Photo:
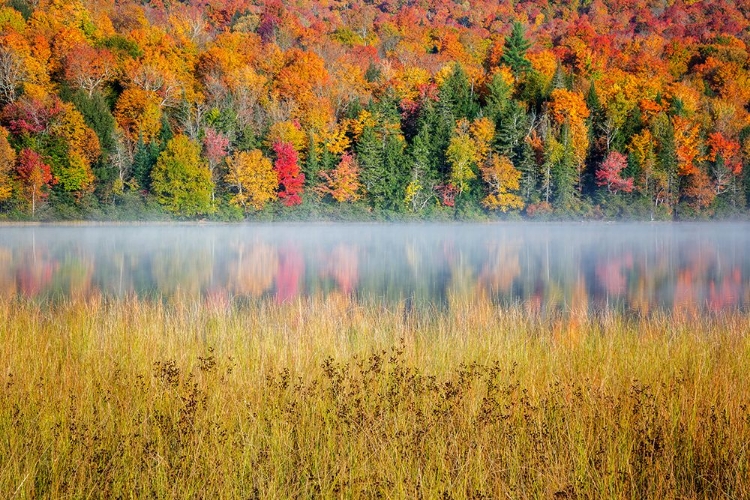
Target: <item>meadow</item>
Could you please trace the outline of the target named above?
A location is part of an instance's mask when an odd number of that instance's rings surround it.
[[[750,498],[750,316],[740,312],[695,315],[661,312],[642,317],[613,312],[531,313],[521,305],[501,308],[483,300],[451,300],[446,307],[414,310],[354,301],[337,294],[287,303],[141,299],[107,300],[99,296],[51,302],[3,298],[0,307],[0,488],[5,498],[737,498]]]

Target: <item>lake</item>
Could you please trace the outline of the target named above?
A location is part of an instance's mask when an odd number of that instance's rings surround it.
[[[499,305],[520,304],[537,311],[616,309],[644,313],[656,311],[710,311],[747,310],[750,303],[750,223],[639,223],[365,224],[310,224],[180,225],[66,225],[0,227],[0,296],[51,299],[100,295],[116,299],[135,295],[164,301],[179,295],[206,301],[287,301],[335,294],[356,301],[414,306],[425,305],[447,306],[453,300],[488,300]]]

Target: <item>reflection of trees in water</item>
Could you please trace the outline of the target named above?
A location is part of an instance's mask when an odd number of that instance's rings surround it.
[[[467,255],[459,251],[454,253],[453,257],[450,264],[450,279],[446,293],[448,297],[454,300],[470,300],[477,294],[478,284],[473,267]]]
[[[729,272],[718,280],[712,280],[708,286],[708,294],[707,303],[709,310],[716,312],[736,307],[741,304],[742,294],[742,276],[739,267],[733,266]]]
[[[621,254],[608,259],[602,259],[598,260],[595,266],[595,274],[598,280],[608,295],[619,296],[624,295],[627,290],[628,279],[625,273],[633,268],[633,257],[631,252],[627,250]]]
[[[490,241],[486,247],[486,258],[481,264],[481,270],[478,275],[479,287],[490,296],[502,295],[507,296],[511,295],[514,282],[518,279],[521,274],[520,252],[522,247],[522,240],[517,237],[512,240]]]
[[[262,242],[236,242],[232,247],[233,256],[228,261],[228,287],[234,295],[246,295],[252,297],[259,297],[272,287],[279,268],[279,261],[277,249],[273,246]]]
[[[327,264],[323,267],[328,269],[323,273],[330,275],[336,283],[338,288],[343,295],[348,295],[352,293],[358,281],[358,258],[359,246],[351,244],[337,244],[331,252]]]
[[[16,284],[16,277],[13,270],[14,266],[14,259],[12,251],[8,248],[0,247],[0,297],[5,297],[9,298],[15,296],[18,292]]]
[[[210,282],[211,278],[213,260],[210,252],[203,248],[188,248],[174,249],[170,252],[160,252],[154,255],[151,260],[151,271],[154,282],[159,293],[167,299],[176,295],[199,298]]]
[[[165,228],[150,238],[116,229],[79,240],[74,232],[37,230],[34,236],[6,237],[0,247],[0,295],[55,296],[86,296],[97,293],[123,298],[131,293],[169,297],[178,293],[220,304],[230,303],[234,297],[285,302],[300,296],[343,295],[360,302],[376,301],[390,305],[445,307],[453,300],[490,300],[493,304],[524,303],[530,313],[540,314],[618,308],[647,314],[658,308],[679,311],[720,311],[729,308],[746,308],[750,300],[747,282],[750,272],[750,260],[743,237],[721,239],[680,230],[655,230],[636,239],[606,228],[574,228],[570,233],[510,230],[489,226],[487,230],[466,230],[456,225],[438,233],[411,227],[408,232],[393,234],[386,228],[368,229],[362,233],[326,230],[299,237],[289,228],[277,230],[269,226],[260,231],[241,231],[231,228],[199,239],[201,228]]]
[[[54,276],[59,266],[58,261],[49,255],[46,249],[35,248],[31,253],[25,253],[19,258],[19,262],[16,268],[16,277],[18,289],[23,296],[30,297],[35,297],[44,292],[48,292]]]
[[[92,280],[95,270],[95,262],[87,255],[78,253],[65,255],[60,262],[54,274],[54,278],[50,285],[53,294],[74,297],[84,297],[99,291],[92,286]]]
[[[276,284],[276,301],[280,303],[286,302],[292,300],[300,294],[300,283],[304,276],[305,268],[304,256],[299,248],[293,244],[285,243],[278,251],[278,262],[279,260],[277,275],[275,280]]]

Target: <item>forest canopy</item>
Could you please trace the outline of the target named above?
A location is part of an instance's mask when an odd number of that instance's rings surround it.
[[[0,216],[7,219],[122,218],[166,217],[230,219],[327,215],[347,217],[472,217],[503,216],[674,219],[745,216],[750,198],[750,1],[711,0],[439,1],[435,0],[329,1],[231,0],[8,0],[0,2]]]

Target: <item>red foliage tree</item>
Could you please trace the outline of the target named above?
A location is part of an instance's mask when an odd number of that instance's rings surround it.
[[[452,184],[446,184],[444,185],[439,185],[434,188],[436,192],[440,198],[444,206],[455,207],[455,198],[458,193],[458,189]]]
[[[278,176],[280,190],[278,196],[284,205],[288,207],[300,204],[302,201],[300,195],[302,193],[305,179],[304,175],[300,170],[298,159],[298,155],[291,144],[287,142],[277,142],[273,145],[273,149],[276,155],[276,159],[274,166]]]
[[[600,186],[606,186],[609,193],[615,194],[620,191],[628,193],[633,190],[633,177],[625,179],[621,177],[622,170],[628,165],[625,156],[616,151],[612,151],[607,157],[596,172],[596,183]]]
[[[40,100],[24,98],[9,105],[4,108],[1,117],[3,122],[6,123],[11,133],[18,135],[26,133],[31,134],[36,134],[45,132],[54,118],[58,116],[63,110],[60,100],[56,98],[53,99],[51,104],[47,105]]]
[[[30,149],[25,149],[19,154],[17,169],[18,176],[23,184],[24,192],[32,208],[32,215],[34,215],[38,199],[43,201],[47,196],[46,188],[56,183],[49,165],[43,162],[41,155]]]

